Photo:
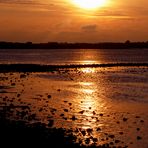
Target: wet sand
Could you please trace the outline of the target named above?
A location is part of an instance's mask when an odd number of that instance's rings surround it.
[[[0,122],[1,124],[0,129],[2,132],[0,133],[2,141],[7,141],[4,145],[11,144],[17,146],[19,140],[27,146],[31,143],[35,145],[41,145],[53,147],[59,146],[70,147],[131,147],[135,148],[137,147],[148,148],[148,108],[148,96],[147,92],[148,88],[148,68],[143,66],[137,67],[112,67],[108,68],[104,67],[96,68],[70,68],[54,70],[47,72],[12,72],[0,73]]]

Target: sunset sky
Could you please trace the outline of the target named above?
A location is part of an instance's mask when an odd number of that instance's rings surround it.
[[[25,42],[29,41],[36,42],[49,42],[53,41],[64,42],[106,42],[111,41],[111,42],[131,40],[132,41],[148,41],[148,0],[104,0],[103,4],[94,9],[87,9],[81,6],[73,0],[0,0],[0,41],[10,41]]]

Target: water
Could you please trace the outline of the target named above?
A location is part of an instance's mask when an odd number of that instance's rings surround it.
[[[29,123],[32,128],[32,123],[43,123],[47,128],[56,127],[57,130],[62,128],[66,131],[72,131],[72,134],[76,136],[76,142],[87,146],[94,144],[99,146],[103,144],[110,144],[110,148],[114,143],[114,146],[125,147],[127,146],[135,148],[143,147],[146,148],[148,145],[148,109],[147,111],[148,103],[148,70],[147,66],[126,66],[122,67],[118,66],[112,67],[101,67],[93,68],[89,67],[85,68],[76,68],[56,69],[55,71],[30,73],[20,73],[16,72],[12,73],[0,73],[0,99],[0,111],[11,120],[20,120]],[[124,63],[148,63],[148,49],[126,49],[122,50],[112,49],[68,49],[44,50],[35,49],[31,50],[19,49],[0,49],[0,63],[28,63],[57,65],[76,64],[91,64]]]
[[[113,63],[148,63],[148,49],[0,49],[0,63],[6,64],[9,63],[24,63],[31,64],[29,63],[36,64],[45,64],[56,65],[75,64],[94,64]]]

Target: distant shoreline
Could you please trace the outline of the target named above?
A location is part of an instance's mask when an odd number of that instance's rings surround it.
[[[40,43],[36,43],[28,42],[24,43],[18,42],[10,42],[0,41],[0,49],[133,49],[144,48],[148,49],[148,41],[146,42],[131,42],[127,40],[126,42],[109,42],[91,43],[69,43],[65,42],[61,43],[56,42]]]
[[[63,65],[48,65],[32,64],[0,64],[0,73],[7,72],[43,72],[56,71],[60,69],[78,68],[91,68],[108,67],[148,67],[148,63],[110,63],[106,64],[79,64]]]

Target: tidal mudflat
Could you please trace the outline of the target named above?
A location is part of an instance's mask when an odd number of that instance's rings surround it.
[[[0,73],[0,125],[1,132],[0,136],[5,145],[11,144],[17,146],[18,144],[18,140],[26,145],[30,143],[37,145],[46,145],[54,147],[58,146],[71,147],[131,147],[135,148],[137,147],[148,148],[148,98],[148,67],[130,67],[114,67],[106,68],[108,67],[92,68],[71,68],[63,69],[47,72],[12,72]]]

